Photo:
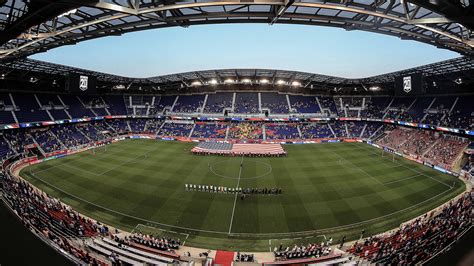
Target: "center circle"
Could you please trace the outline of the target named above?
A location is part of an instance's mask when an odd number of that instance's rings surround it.
[[[247,166],[252,165],[257,169],[257,173],[261,172],[263,174],[255,175],[257,176],[246,177],[242,177],[241,175],[240,179],[252,179],[261,178],[268,175],[272,173],[272,167],[269,163],[250,160],[252,161],[244,161],[243,164],[244,169]],[[237,172],[235,176],[231,176],[226,173],[227,169],[226,167],[218,167],[221,165],[228,162],[229,161],[223,161],[215,163],[214,163],[209,166],[209,170],[215,175],[223,178],[234,179],[239,179],[238,173]]]

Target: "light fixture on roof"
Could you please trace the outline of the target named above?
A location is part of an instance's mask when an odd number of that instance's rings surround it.
[[[211,79],[208,83],[212,85],[217,85],[218,83],[219,82],[215,79]]]
[[[301,87],[302,83],[301,85],[301,82],[297,81],[292,81],[291,86],[296,87]]]
[[[240,81],[245,84],[247,84],[251,83],[251,80],[247,78],[243,79]]]
[[[191,86],[200,86],[203,84],[199,81],[193,81],[191,84]]]
[[[226,84],[232,84],[236,82],[234,80],[229,78],[230,79],[227,79],[223,82]]]
[[[127,87],[124,86],[126,85],[121,84],[113,86],[113,89],[118,90],[123,90]]]
[[[437,87],[437,84],[434,80],[432,83],[433,87]]]
[[[6,76],[3,72],[0,76],[0,79],[5,79]]]
[[[459,85],[461,85],[463,82],[462,78],[457,78],[457,80],[456,78],[454,82]]]
[[[58,18],[60,18],[68,15],[73,14],[77,12],[77,9],[73,9],[71,10],[70,10],[59,15]]]
[[[261,84],[268,84],[269,82],[269,80],[267,79],[262,79],[258,82]]]
[[[279,80],[275,83],[278,85],[284,85],[286,82],[283,80]]]
[[[375,91],[373,92],[377,91],[380,91],[381,89],[381,87],[379,86],[373,86],[369,87],[370,92],[371,91]]]
[[[38,79],[34,77],[30,77],[29,82],[34,83],[35,83],[39,80]]]

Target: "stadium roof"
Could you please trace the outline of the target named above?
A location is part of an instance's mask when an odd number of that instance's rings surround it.
[[[163,91],[176,89],[193,87],[196,82],[201,85],[223,84],[229,82],[254,84],[263,80],[270,84],[277,84],[280,80],[287,84],[298,83],[300,87],[311,89],[316,88],[352,87],[356,86],[363,87],[393,83],[397,76],[421,72],[427,81],[448,81],[452,82],[460,78],[467,84],[474,83],[474,58],[470,57],[457,58],[390,73],[365,78],[353,79],[304,72],[280,70],[258,69],[230,69],[197,71],[145,78],[138,78],[126,77],[50,63],[31,59],[22,59],[0,65],[0,79],[17,80],[26,80],[30,79],[47,81],[63,79],[70,73],[84,74],[97,77],[99,83],[111,86],[121,85],[123,89],[141,86]]]
[[[331,1],[313,0],[236,0],[232,1],[202,0],[175,1],[169,0],[31,0],[27,1],[15,0],[0,0],[0,58],[9,59],[22,57],[60,46],[75,44],[82,41],[112,35],[119,35],[129,32],[158,28],[173,27],[186,27],[194,25],[225,23],[286,23],[336,27],[348,30],[360,30],[374,32],[422,42],[455,51],[465,55],[474,55],[474,45],[472,13],[473,5],[472,0],[442,0],[432,1],[410,0],[335,0]]]

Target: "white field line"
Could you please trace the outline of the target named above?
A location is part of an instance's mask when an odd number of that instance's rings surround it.
[[[406,208],[386,215],[377,217],[367,220],[356,223],[340,226],[315,230],[293,232],[281,233],[263,233],[259,234],[251,233],[234,233],[231,235],[239,235],[243,236],[248,235],[264,237],[265,236],[273,236],[284,235],[284,236],[300,234],[309,234],[319,232],[324,232],[336,230],[341,229],[345,229],[350,228],[368,223],[388,217],[409,210],[432,200],[452,190],[454,188],[450,187],[450,188],[428,199]],[[40,178],[33,174],[32,175],[34,178],[59,191],[71,197],[96,207],[100,209],[104,210],[126,217],[134,219],[148,223],[167,227],[189,231],[207,233],[215,234],[228,235],[228,232],[207,230],[197,229],[161,223],[145,219],[124,213],[99,205],[67,192]]]
[[[447,184],[444,182],[434,178],[419,171],[415,169],[414,169],[402,164],[399,164],[403,167],[420,175],[423,176],[427,177],[433,180],[450,188],[453,186],[448,184]],[[372,146],[368,145],[366,145],[370,147],[369,148]]]
[[[361,171],[366,174],[366,175],[374,180],[378,183],[383,185],[383,183],[379,180],[370,174],[366,171],[356,165],[350,161],[346,159],[337,153],[331,150],[331,153],[335,154],[337,156],[341,159],[349,163],[355,167],[357,169]]]
[[[138,224],[132,229],[133,230],[129,233],[134,234],[135,230],[136,232],[137,227],[141,226],[139,225],[141,224]]]
[[[315,230],[293,232],[281,233],[262,233],[258,234],[252,233],[234,233],[231,235],[239,235],[243,236],[248,235],[264,237],[265,236],[276,236],[280,235],[284,236],[288,236],[300,234],[308,234],[320,232],[334,231],[334,230],[350,228],[368,223],[394,215],[411,209],[417,207],[442,195],[445,194],[454,188],[450,185],[448,189],[428,199],[406,208],[383,216],[377,217],[367,220],[356,223],[340,226]],[[118,214],[124,217],[128,217],[134,219],[148,223],[167,227],[190,231],[226,235],[230,234],[227,232],[217,231],[197,229],[166,224],[141,218],[104,207],[67,192],[38,177],[34,173],[30,173],[34,178],[59,191],[69,196],[96,207],[100,209],[108,211],[112,213]]]
[[[66,162],[58,164],[54,166],[44,169],[34,172],[35,174],[51,170],[52,169],[63,166],[74,167],[68,164],[71,162],[67,161]],[[120,152],[109,152],[108,151],[107,156],[104,156],[100,159],[95,161],[95,162],[99,162],[103,160],[107,159],[113,155],[114,155]],[[71,155],[68,155],[62,158],[60,159],[67,158]],[[79,153],[82,154],[83,152]],[[85,169],[80,169],[83,170]],[[92,173],[91,171],[90,173]]]
[[[141,158],[141,157],[145,157],[145,159],[147,158],[146,156],[150,153],[156,150],[154,149],[152,150],[150,150],[145,153],[133,158],[121,163],[110,169],[97,174],[99,176],[101,176],[114,170],[121,167],[122,166],[135,161]]]
[[[186,242],[189,237],[189,234],[186,234],[186,237],[182,244],[184,246]]]
[[[368,223],[388,217],[396,214],[401,213],[430,201],[452,190],[454,188],[450,188],[430,198],[401,210],[396,211],[382,216],[377,217],[367,220],[351,224],[341,226],[326,228],[310,231],[303,231],[283,233],[264,233],[260,234],[250,233],[233,233],[233,235],[239,235],[243,236],[247,235],[256,236],[262,236],[269,235],[267,236],[286,235],[307,234],[319,232],[328,232],[340,229],[347,229]]]
[[[176,234],[184,235],[185,237],[185,239],[182,245],[185,245],[186,242],[190,235],[191,234],[186,233],[176,232],[177,231],[167,230],[151,226],[139,223],[134,229],[135,230],[139,227],[146,227],[150,228],[154,230],[160,231],[173,233]],[[134,231],[130,232],[133,233],[133,232]]]
[[[93,172],[83,168],[80,168],[76,166],[65,163],[54,166],[49,168],[34,172],[34,174],[35,174],[49,170],[60,166],[65,167],[71,168],[77,170],[85,172],[89,174],[97,176],[101,176],[114,170],[122,166],[132,162],[143,157],[156,150],[157,149],[153,149],[148,151],[143,154],[137,156],[121,163],[117,165],[112,168],[99,173]]]
[[[235,211],[236,204],[238,195],[238,193],[235,193],[233,208],[232,213],[229,229],[228,234],[232,234],[231,233],[233,222]],[[238,182],[236,188],[238,189],[240,184],[240,180],[243,166],[243,160],[244,156],[243,155],[240,164],[238,179]]]
[[[410,179],[412,179],[416,177],[421,176],[420,174],[415,174],[417,175],[414,175],[404,178],[392,181],[382,183],[384,184],[384,185],[397,183],[400,182]]]

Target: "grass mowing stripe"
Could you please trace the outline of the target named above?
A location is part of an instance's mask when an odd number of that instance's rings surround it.
[[[341,143],[298,145],[287,145],[288,156],[283,158],[246,158],[191,155],[189,150],[196,144],[150,140],[132,140],[112,144],[103,152],[97,152],[95,156],[82,153],[28,167],[22,171],[31,182],[86,215],[122,229],[131,230],[139,223],[190,234],[187,244],[195,246],[246,250],[268,250],[268,239],[310,236],[322,230],[333,237],[345,233],[350,240],[359,235],[362,227],[372,234],[390,229],[409,219],[439,205],[463,190],[463,184],[454,178],[400,158],[383,157],[371,147],[364,144]],[[184,191],[184,184],[195,184],[234,187],[239,181],[238,171],[241,179],[237,187],[281,187],[284,192],[281,196],[252,196],[242,202],[236,201],[235,194],[188,192]],[[156,146],[156,151],[149,154],[147,160],[134,161],[99,177],[67,167],[57,167],[37,176],[62,190],[93,203],[97,206],[89,204],[49,186],[29,175],[28,170],[37,171],[53,167],[65,159],[68,164],[97,173],[105,171],[134,158]],[[455,187],[449,191],[445,191],[447,187],[429,178],[410,178],[417,173],[396,164],[412,168],[447,184],[455,180]],[[351,162],[385,184],[380,184],[353,166],[341,159],[338,155]],[[248,179],[265,173],[268,167],[263,163],[269,163],[273,172],[260,178]],[[208,164],[212,165],[216,173],[235,178],[223,178],[210,172]],[[245,166],[241,170],[239,164],[243,159]],[[119,212],[127,216],[101,208],[102,207]],[[229,225],[229,216],[233,226]]]
[[[452,187],[452,185],[447,184],[442,181],[438,180],[419,171],[413,168],[410,168],[405,165],[403,165],[401,166],[412,171],[418,174],[422,175],[431,179],[448,187]]]
[[[234,202],[233,207],[230,224],[228,234],[232,234],[231,233],[233,222],[235,211],[236,204],[237,200],[238,194],[239,193],[235,192]],[[240,180],[242,172],[243,162],[244,157],[243,155],[240,164],[239,172],[238,177],[238,182],[236,188],[238,189],[240,184]]]

